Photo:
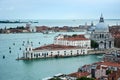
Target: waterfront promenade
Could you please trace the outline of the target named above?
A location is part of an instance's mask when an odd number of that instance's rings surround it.
[[[103,53],[104,54],[109,53],[113,51],[119,51],[120,49],[120,48],[112,48],[112,49],[100,50],[90,50],[89,49],[88,54],[99,54]]]

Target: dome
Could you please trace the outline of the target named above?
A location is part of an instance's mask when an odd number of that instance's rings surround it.
[[[109,30],[107,25],[103,22],[99,23],[96,25],[95,31],[100,32],[108,32]]]
[[[102,13],[98,24],[96,25],[95,32],[109,32],[108,25],[107,25],[104,23],[104,19],[102,15]]]

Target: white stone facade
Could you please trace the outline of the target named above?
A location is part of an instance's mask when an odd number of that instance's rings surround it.
[[[87,49],[83,48],[77,48],[63,49],[50,49],[52,50],[46,49],[44,49],[40,50],[42,49],[38,50],[33,50],[32,47],[28,46],[30,47],[27,47],[23,54],[23,56],[25,59],[29,59],[40,58],[55,57],[63,57],[72,56],[83,55],[87,54]]]
[[[114,39],[109,31],[109,30],[108,26],[104,23],[104,19],[103,19],[102,15],[101,15],[99,23],[96,25],[95,32],[94,30],[91,34],[91,39],[97,42],[99,45],[98,49],[102,50],[112,48],[114,48]]]
[[[64,35],[60,35],[58,36],[54,39],[54,44],[56,44],[68,46],[75,46],[87,48],[91,48],[91,41],[88,39],[83,39],[79,40],[81,39],[77,40],[74,40],[74,37],[73,40],[68,40],[70,39],[66,40],[68,39],[64,39]]]

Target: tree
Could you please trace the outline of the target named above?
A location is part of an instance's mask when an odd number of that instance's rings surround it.
[[[96,48],[98,48],[99,44],[97,42],[93,40],[91,40],[91,47],[95,49]]]
[[[78,34],[73,34],[72,37],[76,37],[77,35]]]
[[[96,79],[84,77],[80,77],[82,78],[77,78],[77,80],[94,80]]]
[[[106,70],[106,75],[107,75],[111,73],[111,70]]]

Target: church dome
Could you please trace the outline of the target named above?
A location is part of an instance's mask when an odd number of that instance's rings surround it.
[[[109,32],[108,25],[107,26],[104,22],[104,18],[102,16],[101,14],[101,16],[98,24],[96,25],[95,32]]]
[[[104,23],[98,23],[96,26],[95,31],[98,32],[108,32],[109,31],[108,26]]]

